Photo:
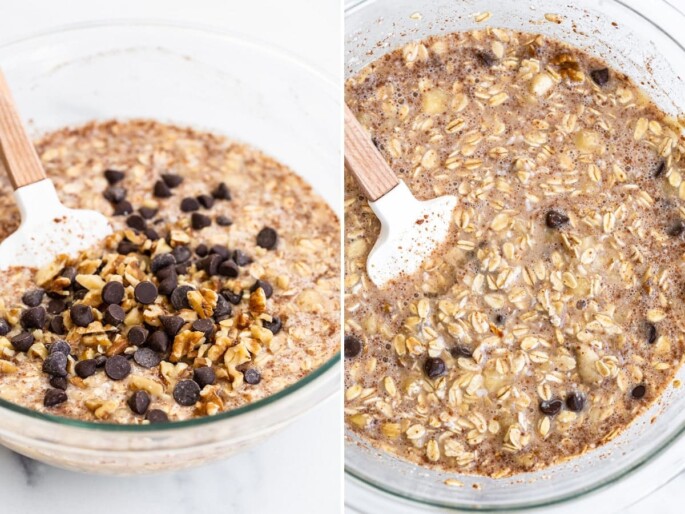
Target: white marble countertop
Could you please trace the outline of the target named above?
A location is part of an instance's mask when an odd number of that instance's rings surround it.
[[[336,513],[341,502],[340,397],[333,397],[284,430],[253,449],[229,459],[195,469],[153,476],[115,477],[91,475],[65,471],[22,457],[0,446],[0,480],[1,513],[8,514],[42,513],[63,514],[94,512],[98,514],[208,514],[240,513],[247,514],[277,513],[281,514]]]
[[[163,475],[126,478],[88,475],[63,471],[19,456],[0,446],[0,514],[46,513],[59,514],[90,512],[101,514],[136,514],[151,513],[182,514],[228,513],[257,514],[277,512],[281,514],[338,513],[342,504],[341,489],[342,450],[341,445],[341,397],[330,399],[275,436],[249,451],[228,460],[196,469]],[[255,37],[293,52],[335,79],[342,75],[340,4],[335,0],[309,0],[229,2],[222,0],[145,0],[119,0],[115,2],[95,2],[88,0],[64,0],[60,2],[45,0],[24,0],[20,2],[3,2],[0,18],[0,43],[60,25],[89,20],[144,18],[181,21],[215,26]],[[322,21],[312,24],[306,14],[315,11]]]

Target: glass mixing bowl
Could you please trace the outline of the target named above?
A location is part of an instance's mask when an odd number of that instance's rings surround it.
[[[177,24],[131,21],[110,23],[90,23],[58,29],[0,46],[0,64],[11,86],[22,117],[29,121],[32,135],[65,126],[106,119],[149,118],[210,130],[251,144],[296,170],[339,214],[341,209],[340,168],[340,85],[282,51],[241,36],[231,35],[207,28]],[[0,443],[24,455],[61,467],[89,472],[130,474],[182,468],[225,457],[250,447],[331,396],[339,388],[340,370],[339,354],[303,379],[271,397],[216,416],[159,425],[132,426],[85,422],[40,413],[0,400]]]
[[[664,484],[685,466],[685,394],[671,386],[656,404],[613,441],[583,456],[539,472],[496,479],[433,471],[399,459],[390,454],[372,447],[349,430],[346,436],[346,503],[352,512],[400,512],[460,510],[523,510],[539,508],[575,511],[585,506],[596,511],[599,492],[612,495],[606,510],[618,509]],[[345,74],[349,77],[380,56],[408,42],[430,35],[488,27],[503,27],[548,35],[602,57],[634,79],[666,112],[675,115],[685,112],[685,49],[671,36],[665,26],[682,27],[685,17],[665,1],[633,2],[633,7],[617,0],[577,0],[573,2],[542,0],[514,0],[506,2],[494,0],[433,0],[429,2],[414,0],[367,0],[348,3],[345,18]],[[545,20],[546,13],[559,14],[563,21],[559,24]],[[450,487],[444,483],[449,478],[463,483],[463,487]],[[481,23],[476,22],[477,14],[488,12],[492,15]],[[676,377],[685,381],[685,370],[681,369]]]

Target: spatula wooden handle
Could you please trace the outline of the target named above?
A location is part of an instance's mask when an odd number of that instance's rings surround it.
[[[373,143],[368,134],[358,121],[352,111],[345,105],[344,125],[345,133],[345,164],[355,177],[363,192],[370,201],[374,202],[394,188],[399,183],[398,179],[383,157]]]
[[[25,130],[18,114],[7,83],[3,74],[0,69],[0,158],[9,176],[11,184],[15,190],[23,186],[34,183],[46,178],[41,162],[30,139]]]

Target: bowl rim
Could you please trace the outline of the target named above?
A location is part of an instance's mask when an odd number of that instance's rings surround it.
[[[570,501],[577,500],[606,489],[615,483],[628,478],[673,447],[678,440],[685,436],[685,422],[655,449],[635,461],[632,465],[620,470],[598,482],[594,482],[589,486],[553,498],[535,502],[521,502],[511,505],[494,505],[479,501],[475,505],[471,503],[449,504],[427,498],[420,498],[406,494],[375,481],[352,467],[346,458],[344,465],[346,480],[350,480],[361,486],[379,493],[388,500],[405,502],[413,506],[451,511],[478,512],[518,512],[561,505]],[[635,7],[624,0],[609,0],[646,22],[663,35],[681,51],[685,54],[685,45],[668,30],[646,15],[646,6]],[[348,0],[343,11],[345,19],[377,1],[378,0]],[[661,0],[663,6],[673,10],[675,15],[685,18],[685,12],[678,8],[669,0]],[[357,447],[358,445],[352,442],[345,426],[345,452],[349,446]],[[345,43],[350,34],[344,33]],[[384,452],[390,456],[402,460],[397,456]],[[376,451],[384,451],[377,448],[372,448]],[[526,472],[517,476],[526,476]],[[419,470],[423,467],[416,465]]]
[[[98,19],[60,25],[19,37],[0,42],[0,52],[6,52],[16,46],[44,39],[99,29],[119,28],[142,29],[180,30],[217,38],[271,55],[288,64],[297,67],[321,83],[326,88],[334,92],[340,87],[331,75],[315,66],[302,57],[275,44],[235,31],[229,31],[213,25],[149,18],[124,18],[113,20]],[[0,398],[0,412],[4,409],[37,420],[63,426],[114,433],[132,433],[165,432],[201,426],[240,417],[279,403],[299,391],[314,383],[320,382],[320,378],[335,374],[341,366],[341,350],[338,350],[329,360],[296,382],[273,394],[251,403],[215,415],[155,424],[123,424],[89,421],[46,413],[30,409]]]

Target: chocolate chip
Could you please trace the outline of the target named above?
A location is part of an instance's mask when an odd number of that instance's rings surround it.
[[[230,191],[227,185],[223,182],[218,184],[216,188],[212,191],[212,195],[215,199],[224,200],[231,200],[231,196]]]
[[[552,398],[554,399],[540,401],[539,406],[540,411],[544,414],[549,416],[553,416],[559,413],[563,405],[562,401],[556,398]]]
[[[160,237],[157,231],[152,228],[147,228],[144,232],[144,233],[147,238],[148,239],[152,241],[156,241],[160,239]]]
[[[251,257],[240,250],[235,250],[232,257],[233,261],[239,266],[244,266],[248,265],[253,262]]]
[[[175,188],[179,186],[183,181],[183,177],[175,174],[166,173],[161,175],[163,182],[170,188]]]
[[[84,379],[91,376],[96,373],[97,365],[95,359],[88,359],[77,362],[75,366],[75,372],[79,377]]]
[[[126,189],[119,187],[113,186],[107,188],[103,193],[104,198],[113,203],[117,204],[123,201],[126,197]]]
[[[147,412],[146,418],[151,424],[164,423],[169,422],[168,416],[165,412],[159,409],[152,409]]]
[[[194,212],[199,210],[200,206],[199,202],[195,198],[187,197],[182,200],[180,206],[182,212]]]
[[[498,60],[494,54],[488,51],[479,51],[475,53],[479,62],[486,67],[490,67],[494,65]]]
[[[656,342],[658,334],[657,331],[656,327],[653,323],[647,322],[645,326],[647,343],[652,344]]]
[[[140,214],[145,220],[149,220],[151,219],[157,214],[158,210],[157,208],[149,207],[142,207],[138,210]]]
[[[362,349],[362,343],[360,339],[356,336],[352,335],[346,335],[344,339],[344,354],[345,358],[351,358],[355,357],[361,353]]]
[[[661,159],[653,175],[655,179],[659,177],[664,173],[665,169],[665,160]]]
[[[56,353],[49,354],[43,362],[42,370],[43,372],[53,376],[67,377],[67,368],[68,360],[67,355],[61,352],[54,352]]]
[[[36,307],[41,304],[42,301],[45,294],[45,290],[40,288],[30,290],[24,293],[22,297],[22,302],[29,307]]]
[[[214,198],[209,195],[203,194],[196,197],[198,201],[205,209],[209,209],[213,207],[214,203]]]
[[[557,229],[561,227],[570,221],[569,217],[562,213],[558,211],[554,210],[549,210],[546,215],[546,225],[550,228]]]
[[[169,336],[165,332],[161,330],[157,330],[151,334],[148,340],[147,344],[149,349],[164,355],[168,349],[169,343]]]
[[[424,364],[424,371],[428,377],[432,379],[440,377],[446,373],[446,366],[444,361],[440,358],[428,358]]]
[[[66,390],[68,386],[68,382],[66,377],[64,377],[52,376],[49,380],[49,384],[54,388],[60,389],[62,390]]]
[[[108,358],[104,355],[99,355],[94,358],[94,360],[97,368],[100,368],[104,366]]]
[[[200,388],[198,384],[192,380],[181,380],[175,385],[173,392],[173,397],[177,403],[183,406],[192,406],[200,399]]]
[[[244,381],[248,384],[253,385],[257,385],[261,380],[261,374],[257,369],[253,368],[246,369],[243,374],[244,376]]]
[[[121,240],[117,246],[117,253],[123,255],[127,255],[134,252],[138,251],[138,245],[135,244],[127,240]]]
[[[223,260],[228,259],[230,258],[231,254],[230,250],[224,245],[222,245],[216,244],[218,245],[213,245],[209,250],[210,255],[211,254],[218,254]]]
[[[169,266],[172,266],[176,264],[176,260],[172,253],[163,253],[154,257],[151,262],[151,270],[156,276],[159,271]]]
[[[148,330],[139,324],[135,326],[131,327],[127,334],[127,339],[131,344],[136,346],[140,346],[145,343],[148,336]]]
[[[223,276],[230,278],[234,278],[238,277],[239,273],[239,269],[236,263],[231,260],[226,260],[219,265],[218,273]]]
[[[667,234],[672,237],[678,237],[685,232],[685,222],[680,219],[673,222],[667,230]]]
[[[3,318],[0,318],[0,336],[4,336],[8,334],[10,330],[10,326],[7,320]]]
[[[68,357],[71,353],[71,346],[66,341],[62,340],[56,340],[50,345],[48,350],[49,354],[58,353],[62,353]]]
[[[162,359],[160,355],[151,349],[143,347],[145,348],[140,348],[134,353],[133,358],[136,363],[141,366],[145,368],[152,368],[160,364]]]
[[[232,291],[228,289],[223,289],[220,293],[228,302],[234,305],[238,305],[242,299],[242,293],[237,293]]]
[[[34,341],[34,337],[31,333],[23,332],[13,337],[12,337],[10,341],[14,349],[20,352],[27,352],[32,345]]]
[[[125,178],[125,173],[121,171],[112,169],[108,169],[104,171],[104,176],[107,181],[110,185],[116,184]]]
[[[265,294],[266,298],[270,298],[273,293],[273,289],[271,285],[267,282],[262,280],[257,280],[250,289],[250,292],[253,292],[260,288],[262,288]]]
[[[189,309],[190,305],[187,296],[189,292],[195,290],[192,286],[186,285],[180,285],[173,291],[170,297],[170,300],[173,306],[176,310]]]
[[[278,238],[277,232],[273,228],[265,227],[258,233],[256,241],[257,245],[268,250],[275,248]]]
[[[171,190],[169,188],[161,179],[155,182],[153,189],[153,195],[158,198],[168,198],[172,196]]]
[[[59,314],[65,311],[67,307],[66,302],[62,299],[58,298],[54,298],[49,300],[46,307],[46,311],[50,314]]]
[[[147,228],[147,224],[145,220],[141,215],[137,214],[132,214],[126,218],[126,225],[136,230],[142,232]]]
[[[220,215],[216,217],[216,223],[220,226],[229,226],[233,223],[231,219],[227,216],[223,215]]]
[[[282,325],[280,318],[276,316],[272,316],[272,321],[262,320],[262,326],[267,329],[271,331],[274,335],[281,331]]]
[[[205,386],[214,384],[216,380],[216,376],[215,372],[212,367],[208,366],[203,366],[194,370],[193,379],[199,386],[201,389]]]
[[[58,315],[53,317],[50,321],[50,331],[57,335],[65,335],[67,331],[64,324],[63,315]]]
[[[457,359],[461,357],[466,358],[471,358],[473,354],[472,350],[466,346],[460,345],[456,345],[451,347],[449,351],[453,358]]]
[[[175,337],[178,332],[185,323],[185,322],[181,316],[160,316],[159,320],[164,330],[169,337]]]
[[[113,215],[118,216],[131,214],[133,211],[133,207],[131,203],[127,200],[122,201],[115,204],[114,209]]]
[[[127,403],[132,412],[140,415],[145,414],[149,407],[150,403],[150,399],[149,395],[144,391],[140,390],[135,392],[128,398]]]
[[[158,292],[163,295],[167,296],[171,294],[177,288],[178,284],[178,277],[176,273],[175,273],[160,281],[159,285]],[[173,271],[175,272],[175,267]]]
[[[46,391],[43,402],[45,407],[53,407],[67,401],[67,395],[64,390],[53,388]]]
[[[121,380],[130,374],[131,366],[127,358],[122,355],[116,355],[108,358],[105,364],[105,372],[110,379],[114,380]]]
[[[46,313],[45,309],[42,306],[32,307],[21,312],[20,320],[21,326],[25,329],[39,329],[43,328],[46,318]]]
[[[84,304],[80,303],[78,304],[74,304],[70,309],[70,313],[72,322],[76,325],[80,327],[86,327],[94,321],[94,316],[91,307]]]
[[[168,265],[163,267],[156,272],[156,275],[159,280],[163,280],[172,277],[177,277],[178,275],[175,265]]]
[[[599,69],[591,70],[590,75],[592,79],[597,85],[602,86],[606,85],[609,80],[609,72],[608,68],[603,68]]]
[[[191,225],[194,230],[200,230],[207,227],[211,225],[211,219],[207,216],[204,215],[197,212],[193,212],[191,216]]]
[[[116,327],[125,321],[125,312],[121,306],[116,304],[111,304],[113,305],[108,305],[104,313],[103,320],[104,318],[105,323]]]
[[[219,322],[228,317],[232,312],[232,307],[225,298],[221,295],[217,295],[217,302],[213,313],[213,317],[216,322]]]
[[[566,404],[568,409],[573,412],[579,412],[583,410],[585,403],[585,397],[582,393],[578,392],[572,392],[567,396],[566,400]]]
[[[636,399],[640,399],[644,397],[646,393],[646,386],[642,384],[640,384],[632,389],[631,394],[632,398]]]
[[[84,299],[89,290],[86,289],[78,289],[73,293],[72,300],[76,301]]]
[[[203,257],[207,255],[209,252],[208,248],[205,244],[201,244],[196,247],[195,252],[199,257]]]
[[[60,276],[69,280],[70,286],[74,285],[75,281],[75,278],[77,274],[77,270],[73,267],[72,266],[68,266],[68,267],[63,268],[61,272],[60,271]]]
[[[191,250],[186,246],[176,246],[172,251],[172,255],[174,256],[176,263],[185,263],[191,258],[192,254]]]
[[[117,281],[111,281],[106,283],[101,292],[101,297],[104,303],[112,305],[113,304],[119,304],[123,301],[125,294],[125,289],[122,283]]]
[[[138,302],[146,305],[151,304],[154,302],[158,295],[158,291],[156,286],[152,282],[148,281],[141,281],[135,286],[134,291],[134,297]]]
[[[191,326],[192,330],[195,331],[204,333],[205,337],[205,342],[210,342],[212,338],[214,331],[214,324],[211,320],[202,318],[194,321]]]
[[[221,255],[216,254],[210,254],[197,262],[197,268],[206,272],[209,276],[213,276],[217,274],[220,265],[222,261]]]

